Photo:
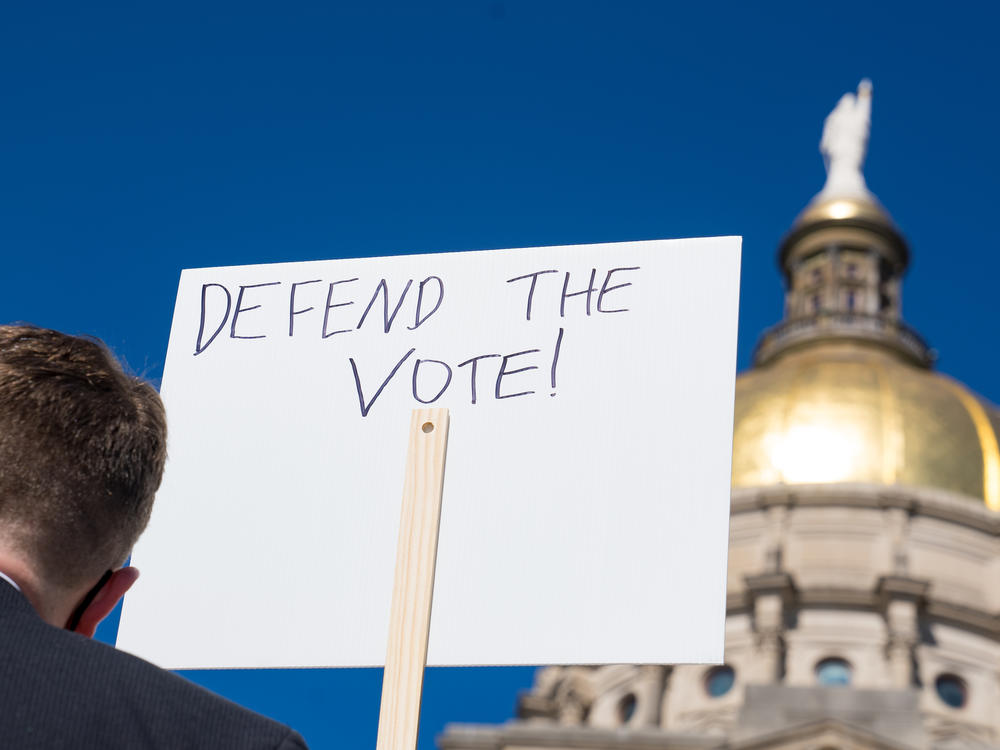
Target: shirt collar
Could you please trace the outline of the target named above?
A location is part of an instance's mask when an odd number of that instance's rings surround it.
[[[18,592],[21,592],[21,587],[11,578],[6,574],[0,571],[0,578],[6,581],[12,585]]]

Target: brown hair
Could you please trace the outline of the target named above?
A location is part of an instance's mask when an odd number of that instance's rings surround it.
[[[0,536],[27,557],[48,584],[73,588],[124,559],[148,522],[154,495],[160,483],[166,452],[166,418],[161,400],[151,385],[124,372],[120,364],[101,342],[38,327],[0,325]]]

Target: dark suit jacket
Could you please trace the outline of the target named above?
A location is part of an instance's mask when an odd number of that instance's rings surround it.
[[[15,750],[93,749],[98,750],[191,750],[198,748],[253,750],[303,750],[306,746],[302,738],[291,729],[230,702],[174,674],[114,648],[45,623],[22,594],[0,578],[0,747]]]

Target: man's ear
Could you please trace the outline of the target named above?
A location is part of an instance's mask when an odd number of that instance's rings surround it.
[[[92,638],[99,624],[114,608],[139,577],[139,570],[133,567],[123,567],[113,572],[108,580],[100,589],[89,604],[84,608],[75,632]]]

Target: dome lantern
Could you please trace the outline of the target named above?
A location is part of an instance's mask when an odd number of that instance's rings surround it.
[[[871,102],[871,83],[866,79],[859,85],[857,94],[845,94],[825,122],[820,147],[828,171],[825,185],[796,220],[779,248],[778,261],[784,276],[786,291],[784,320],[763,334],[755,353],[755,364],[764,365],[787,351],[818,341],[846,339],[873,343],[892,350],[912,364],[929,368],[934,358],[921,337],[901,320],[901,280],[909,261],[908,245],[887,212],[867,187],[861,168],[868,138]]]

